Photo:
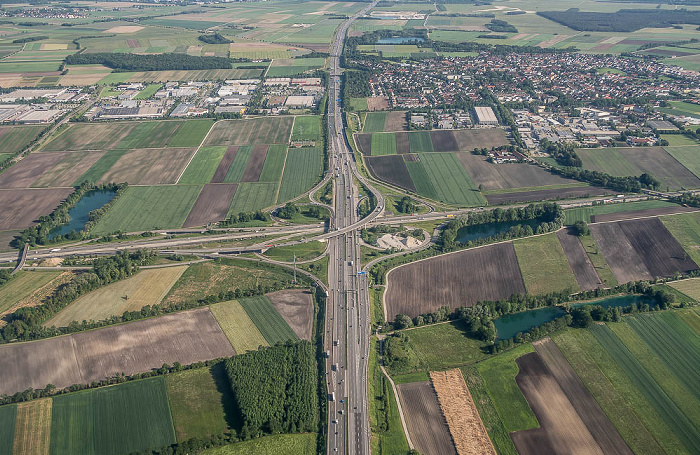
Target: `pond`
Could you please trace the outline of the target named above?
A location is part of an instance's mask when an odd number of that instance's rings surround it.
[[[530,226],[535,231],[538,225],[542,223],[542,221],[538,219],[531,219],[531,220],[499,222],[466,226],[459,229],[457,233],[457,241],[463,243],[491,237],[495,235],[507,232],[511,227],[519,225],[526,226]]]
[[[560,317],[566,314],[565,310],[557,305],[552,307],[544,307],[503,316],[494,320],[494,324],[497,332],[497,339],[500,340],[513,338],[518,333],[523,333],[533,328]],[[640,295],[627,295],[623,296],[610,297],[598,300],[571,304],[571,307],[579,307],[589,305],[598,305],[604,308],[610,308],[619,307],[624,308],[636,303],[647,303],[653,306],[656,303],[648,297]]]
[[[377,41],[377,44],[412,44],[422,42],[424,42],[424,38],[418,37],[389,37],[387,38],[382,38]]]
[[[85,194],[68,213],[70,217],[70,221],[66,224],[57,227],[51,230],[47,239],[51,239],[59,235],[64,235],[74,230],[79,231],[83,229],[89,220],[89,213],[101,207],[112,200],[115,196],[117,192],[110,190],[92,190]]]

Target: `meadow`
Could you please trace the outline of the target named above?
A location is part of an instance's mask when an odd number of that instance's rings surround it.
[[[524,239],[516,239],[513,243],[527,292],[533,295],[539,295],[569,289],[573,292],[579,291],[579,286],[569,265],[565,254],[555,234],[551,233]]]
[[[3,313],[13,308],[22,302],[29,299],[35,293],[55,279],[60,275],[61,271],[19,271],[11,280],[0,287],[0,313]]]
[[[2,154],[12,155],[24,149],[45,127],[37,125],[38,126],[0,126],[0,139],[3,145],[2,150]]]

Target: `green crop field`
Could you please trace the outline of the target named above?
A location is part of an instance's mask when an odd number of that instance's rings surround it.
[[[436,199],[442,202],[463,206],[477,206],[486,204],[485,200],[472,180],[456,157],[454,153],[424,153],[419,155],[421,164],[429,178],[430,182],[436,193]]]
[[[578,237],[587,255],[605,286],[610,287],[616,286],[618,283],[607,262],[596,243],[592,235],[590,234]]]
[[[365,111],[368,109],[367,100],[366,98],[350,98],[349,105],[350,103],[350,109],[356,111]]]
[[[17,126],[13,127],[7,126],[0,126],[0,138],[2,138],[2,154],[14,154],[24,149],[45,127],[43,126]]]
[[[178,141],[175,141],[176,131],[185,123],[181,121],[152,121],[148,122],[138,122],[129,132],[129,134],[116,145],[115,149],[153,148],[169,146],[175,147]]]
[[[657,208],[677,206],[676,204],[660,200],[650,200],[646,201],[623,203],[619,203],[585,207],[579,207],[565,210],[565,225],[572,225],[577,221],[591,222],[591,216],[596,215],[651,209]]]
[[[535,351],[531,344],[526,344],[492,358],[479,363],[476,366],[478,373],[483,379],[486,390],[504,426],[508,432],[538,428],[539,424],[536,418],[515,381],[515,377],[520,371],[514,359],[531,352]]]
[[[428,131],[409,132],[409,145],[411,153],[430,152],[434,152],[432,141],[430,135]]]
[[[394,133],[378,133],[371,136],[371,155],[374,156],[389,155],[393,155],[397,153],[396,142],[396,138]]]
[[[134,99],[143,100],[151,98],[162,86],[162,84],[150,84],[147,86],[134,97]]]
[[[287,154],[287,145],[275,144],[269,147],[266,157],[259,179],[260,182],[279,182],[282,176]]]
[[[101,157],[79,178],[72,185],[78,185],[83,182],[87,181],[92,183],[99,181],[104,175],[126,152],[126,150],[109,150]]]
[[[167,147],[196,147],[200,145],[209,131],[212,127],[214,122],[210,119],[190,119],[181,124],[171,137],[168,138],[167,143]]]
[[[221,375],[216,379],[214,375],[214,367],[210,368],[205,367],[183,371],[166,376],[166,387],[174,426],[177,438],[180,442],[197,437],[202,438],[211,435],[224,433],[229,427],[226,420],[224,400],[224,390],[229,389],[225,376]]]
[[[29,297],[36,291],[60,275],[61,271],[19,271],[11,280],[0,287],[0,312],[5,312]]]
[[[668,141],[670,147],[681,146],[693,146],[700,145],[698,141],[690,137],[686,136],[682,134],[661,134],[660,138]]]
[[[644,171],[639,168],[635,164],[631,163],[615,149],[609,148],[604,149],[577,149],[577,153],[582,160],[584,168],[607,173],[616,176],[640,175]]]
[[[417,193],[425,197],[432,199],[437,199],[437,192],[422,162],[418,161],[411,161],[413,162],[406,161],[405,164],[409,172],[411,179],[414,184]]]
[[[299,340],[297,336],[268,299],[264,296],[257,296],[248,298],[240,299],[239,302],[270,346],[289,340]]]
[[[241,212],[251,212],[275,205],[278,188],[278,183],[258,182],[260,183],[245,183],[239,184],[233,199],[232,204],[229,210],[229,215],[233,214],[237,214]]]
[[[109,455],[118,455],[154,447],[160,447],[175,443],[175,435],[166,390],[164,376],[137,381],[129,382],[109,387],[58,396],[53,399],[53,404],[50,445],[50,454],[55,455],[85,453],[91,453]]]
[[[242,354],[248,351],[256,350],[261,346],[267,346],[269,345],[256,326],[238,301],[230,301],[213,304],[210,309],[237,354]]]
[[[565,254],[555,234],[555,232],[543,235],[513,241],[513,243],[527,292],[533,295],[539,295],[568,289],[576,293],[580,288],[569,265]]]
[[[226,147],[216,146],[211,146],[207,147],[201,147],[197,152],[188,166],[180,179],[177,183],[182,184],[202,184],[209,183],[215,172],[218,165],[226,151]]]
[[[691,146],[671,147],[664,147],[665,150],[685,167],[695,175],[700,177],[700,146],[696,145]]]
[[[281,434],[279,435],[267,436],[249,441],[241,442],[221,447],[209,449],[201,452],[201,455],[246,455],[250,454],[263,455],[313,455],[317,453],[316,434]]]
[[[671,101],[667,103],[671,106],[658,108],[659,111],[665,113],[674,115],[695,117],[700,119],[700,105],[698,105],[681,101]]]
[[[370,112],[366,114],[363,132],[368,133],[383,132],[385,127],[386,113],[382,112]]]
[[[202,186],[186,186],[133,186],[128,188],[93,228],[92,232],[99,235],[117,231],[126,232],[148,230],[159,228],[177,228],[181,227],[198,196],[201,190]]]
[[[325,250],[327,246],[325,242],[312,241],[296,245],[277,247],[271,248],[266,251],[265,255],[275,260],[291,262],[294,258],[294,254],[298,260],[308,260],[320,256]]]
[[[0,408],[0,455],[13,455],[13,439],[14,437],[17,405],[6,405],[1,407]]]
[[[678,316],[690,327],[694,330],[696,334],[700,335],[700,315],[697,308],[690,309],[684,309],[677,312]],[[696,284],[696,289],[698,287]]]
[[[322,148],[318,146],[314,147],[292,148],[288,150],[287,157],[277,199],[277,203],[281,203],[291,199],[308,190],[318,181],[322,171]]]
[[[700,212],[694,212],[660,217],[662,222],[669,231],[683,247],[696,264],[700,264]]]
[[[321,125],[321,120],[319,116],[295,116],[291,137],[291,140],[321,140],[322,136]]]
[[[236,155],[224,179],[224,182],[231,183],[239,182],[243,176],[248,161],[255,146],[249,145],[251,146],[240,146],[237,151]]]
[[[663,453],[683,453],[680,443],[671,430],[660,418],[649,402],[638,390],[622,369],[590,332],[586,330],[570,330],[552,334],[552,338],[591,393],[635,454],[648,455]]]

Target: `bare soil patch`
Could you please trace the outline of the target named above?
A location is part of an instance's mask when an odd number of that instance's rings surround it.
[[[454,152],[459,150],[459,146],[455,137],[452,131],[430,131],[430,135],[433,146],[435,152]]]
[[[300,339],[305,339],[311,341],[314,312],[314,308],[311,291],[298,289],[292,290],[284,290],[271,293],[266,295],[272,304]]]
[[[355,140],[359,150],[361,153],[368,156],[371,155],[371,134],[355,134]]]
[[[189,148],[173,148],[171,149],[138,149],[127,152],[103,175],[101,182],[125,182],[145,185],[175,183],[178,177],[195,149]]]
[[[225,219],[238,185],[236,184],[206,184],[203,188],[183,225],[185,228],[189,227],[202,226]]]
[[[0,190],[0,230],[23,229],[33,225],[36,220],[41,216],[50,214],[60,203],[64,199],[73,191],[73,188],[61,188],[59,189],[18,189]]]
[[[241,180],[243,182],[257,182],[259,179],[269,147],[268,145],[255,145],[249,158]]]
[[[569,264],[581,289],[585,291],[595,289],[603,285],[595,269],[578,237],[570,232],[568,229],[563,229],[556,232],[558,239],[563,249]]]
[[[390,108],[386,97],[367,97],[366,99],[369,111],[385,110]]]
[[[40,187],[64,187],[71,186],[98,160],[103,156],[105,152],[72,152],[67,154],[56,165],[49,169],[33,182],[31,186]]]
[[[145,28],[143,26],[123,25],[121,26],[116,26],[106,30],[102,33],[111,34],[109,33],[118,34],[135,33]]]
[[[32,153],[0,174],[0,188],[27,188],[31,187],[34,181],[62,160],[68,154],[65,152],[57,153]]]
[[[436,394],[430,382],[424,381],[397,385],[398,393],[404,412],[408,431],[416,448],[421,454],[430,455],[448,455],[457,453],[454,446],[445,418],[442,414]]]
[[[613,213],[597,215],[592,215],[590,220],[594,223],[601,222],[606,222],[627,220],[641,218],[653,217],[681,213],[698,211],[698,209],[693,207],[671,206],[673,207],[665,207],[624,212]]]
[[[42,388],[50,383],[60,388],[107,378],[122,372],[127,375],[159,368],[165,363],[179,362],[184,365],[196,362],[235,355],[231,345],[207,307],[175,314],[64,336],[31,342],[8,344],[0,347],[0,364],[14,367],[0,369],[0,394],[10,394],[30,388]]]
[[[400,155],[385,155],[387,156],[366,157],[368,168],[373,176],[378,179],[414,192],[416,191],[415,186],[413,182],[403,159]]]
[[[390,111],[386,113],[384,132],[385,131],[403,131],[407,130],[406,111]]]
[[[485,191],[492,190],[516,188],[525,188],[535,186],[560,185],[569,183],[574,184],[579,183],[551,173],[534,164],[517,163],[507,164],[494,164],[487,162],[484,156],[467,153],[458,153],[457,157],[476,185],[481,185]]]
[[[547,190],[539,190],[520,192],[493,194],[484,195],[490,205],[494,205],[547,200],[554,200],[578,197],[598,196],[602,195],[619,194],[606,188],[591,186],[584,187],[562,188]]]
[[[474,455],[497,454],[488,435],[485,427],[479,415],[460,369],[455,369],[444,372],[430,372],[430,377],[441,408],[446,420],[458,454],[463,455]]]
[[[508,145],[509,142],[503,129],[499,128],[491,128],[485,129],[468,129],[451,131],[458,145],[458,150],[463,151],[471,151],[475,148],[486,148],[497,147],[503,145]]]
[[[656,178],[662,182],[662,186],[668,185],[670,189],[685,188],[695,188],[700,187],[700,179],[691,172],[661,147],[626,147],[618,149],[619,153],[630,162],[650,173]]]
[[[211,180],[211,183],[223,183],[230,167],[236,155],[239,146],[229,146],[226,151],[224,155],[219,163],[215,172]]]
[[[572,368],[555,343],[550,338],[546,338],[533,344],[541,359],[549,370],[589,431],[603,452],[607,454],[632,455],[632,452],[592,395]]]
[[[408,154],[410,151],[410,147],[409,136],[407,132],[400,132],[395,134],[395,138],[397,154]]]
[[[604,223],[602,224],[593,224],[589,225],[595,241],[619,284],[637,280],[650,280],[652,276],[638,253],[630,243],[618,223]]]
[[[515,380],[542,427],[511,433],[511,437],[517,450],[520,455],[564,454],[591,455],[603,455],[603,452],[580,417],[552,374],[536,352],[525,355],[515,360],[520,370]]]
[[[526,290],[512,243],[506,242],[462,251],[411,263],[392,270],[387,277],[387,287],[385,298],[388,319],[393,320],[396,314],[406,314],[412,317],[437,310],[441,305],[453,308],[472,305],[481,300],[494,301],[507,298],[514,294],[524,294]]]

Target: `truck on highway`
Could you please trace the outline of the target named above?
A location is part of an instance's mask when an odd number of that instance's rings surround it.
[[[329,401],[335,401],[335,394],[336,393],[332,392],[327,396],[329,397]]]

